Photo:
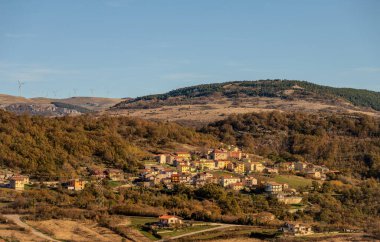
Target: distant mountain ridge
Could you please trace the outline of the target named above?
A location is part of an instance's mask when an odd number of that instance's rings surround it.
[[[140,97],[122,102],[116,105],[115,108],[139,108],[145,105],[145,108],[167,105],[185,104],[191,99],[214,96],[212,95],[219,95],[230,98],[235,98],[240,96],[257,97],[275,97],[284,99],[299,98],[327,98],[331,100],[342,99],[354,105],[369,108],[380,111],[380,92],[361,89],[347,88],[338,88],[320,85],[305,81],[291,80],[259,80],[257,81],[237,81],[221,83],[205,84],[176,89],[163,94],[149,95]]]
[[[14,113],[21,114],[27,113],[32,115],[51,116],[57,117],[58,116],[77,115],[96,112],[101,112],[118,103],[124,99],[112,98],[90,97],[74,97],[62,99],[38,98],[29,98],[19,97],[8,95],[0,94],[0,108]]]

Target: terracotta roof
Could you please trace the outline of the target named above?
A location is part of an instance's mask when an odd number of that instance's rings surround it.
[[[214,150],[214,153],[227,153],[227,151],[218,150]]]
[[[18,177],[13,177],[9,180],[18,181],[24,181],[24,178]]]
[[[179,218],[180,220],[180,217],[173,215],[163,215],[158,218],[160,219],[166,219],[175,218]]]
[[[10,179],[10,180],[19,181],[23,181],[28,177],[21,175],[13,175]]]

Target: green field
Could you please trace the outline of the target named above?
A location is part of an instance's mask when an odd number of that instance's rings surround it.
[[[118,181],[110,181],[112,180],[108,181],[107,182],[110,187],[117,187],[121,185],[122,185],[122,183]]]
[[[218,225],[205,225],[203,226],[194,226],[181,229],[170,231],[172,232],[161,233],[159,232],[160,235],[164,238],[168,238],[181,235],[184,234],[193,232],[205,230],[211,228],[218,227]]]
[[[4,207],[9,205],[11,203],[7,202],[0,202],[0,207]]]
[[[311,186],[313,180],[312,179],[308,179],[301,177],[293,175],[276,175],[272,180],[276,182],[282,183],[286,183],[292,188],[298,189],[298,188],[307,186]]]
[[[208,171],[211,173],[216,176],[220,176],[224,175],[231,176],[235,177],[239,175],[237,174],[229,171],[223,170],[218,170],[214,171]]]
[[[176,230],[162,230],[158,233],[164,238],[169,238],[175,236],[181,235],[187,233],[204,230],[210,228],[217,227],[219,226],[211,225],[206,225],[202,226],[198,225],[194,225],[194,226]],[[131,226],[137,229],[141,233],[148,238],[153,240],[157,240],[157,238],[155,237],[150,233],[142,230],[141,226],[146,224],[147,223],[157,222],[159,220],[155,217],[141,217],[135,216],[137,217],[128,217],[131,223],[130,227]]]
[[[138,231],[146,237],[153,241],[158,240],[154,235],[146,231],[142,230],[142,225],[144,225],[147,223],[157,222],[159,220],[155,217],[140,217],[136,216],[134,217],[128,217],[131,223],[131,226],[138,230]]]

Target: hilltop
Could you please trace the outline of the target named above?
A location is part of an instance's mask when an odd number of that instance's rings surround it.
[[[278,110],[283,111],[322,112],[334,112],[338,113],[345,112],[358,112],[373,116],[380,116],[380,93],[375,91],[347,88],[337,88],[319,85],[304,81],[286,80],[260,80],[258,81],[238,81],[222,83],[206,84],[177,89],[163,94],[149,95],[123,101],[111,108],[110,112],[114,114],[136,116],[151,119],[174,121],[186,123],[206,123],[223,119],[224,116],[235,113],[244,113],[270,111]]]
[[[113,98],[91,97],[74,97],[62,99],[55,99],[39,97],[37,98],[27,98],[8,95],[0,94],[0,109],[2,109],[13,112],[18,114],[27,113],[35,115],[50,116],[57,116],[78,115],[86,113],[97,112],[101,112],[109,108],[122,101],[124,99]]]

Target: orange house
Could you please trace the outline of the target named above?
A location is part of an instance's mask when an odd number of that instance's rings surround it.
[[[83,180],[77,179],[73,179],[63,184],[63,186],[70,190],[73,190],[78,191],[83,190],[87,182]]]

